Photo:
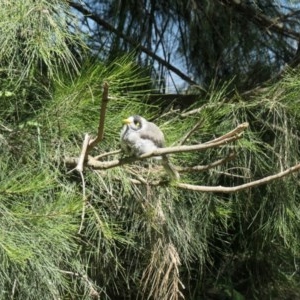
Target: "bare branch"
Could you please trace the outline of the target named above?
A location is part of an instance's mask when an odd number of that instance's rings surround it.
[[[107,104],[109,100],[108,95],[108,90],[109,86],[107,82],[104,82],[103,86],[103,90],[101,106],[100,111],[100,116],[98,128],[97,137],[89,142],[88,152],[98,143],[103,139],[104,131],[104,126],[106,111]]]
[[[80,226],[78,230],[78,234],[80,234],[82,230],[84,224],[86,208],[87,201],[86,192],[86,187],[84,178],[82,170],[81,172],[79,172],[81,177],[82,183],[82,206],[81,221]]]
[[[84,163],[86,159],[87,151],[90,140],[90,136],[87,134],[85,134],[85,136],[82,148],[81,153],[79,157],[77,165],[75,169],[82,174],[83,170]]]
[[[297,172],[300,168],[300,164],[298,164],[282,172],[262,178],[262,179],[257,180],[244,184],[232,187],[216,186],[202,186],[183,183],[176,183],[175,186],[180,187],[178,188],[202,192],[224,193],[233,193],[244,190],[259,186],[270,182],[284,177],[292,173]]]
[[[101,106],[100,111],[100,117],[99,121],[97,137],[92,140],[91,141],[91,137],[87,134],[85,136],[80,156],[77,162],[77,166],[75,168],[78,172],[82,173],[84,168],[84,162],[86,161],[89,151],[98,143],[103,139],[104,129],[104,124],[106,111],[106,107],[108,102],[108,83],[104,82],[103,86],[103,90]]]
[[[203,144],[191,145],[178,146],[174,147],[160,148],[152,152],[146,153],[138,157],[127,157],[115,160],[103,162],[99,162],[94,157],[88,156],[86,163],[86,165],[95,169],[107,169],[123,165],[132,163],[136,161],[143,160],[155,156],[160,156],[166,154],[185,152],[202,151],[210,148],[214,148],[222,146],[239,139],[242,137],[241,132],[246,129],[248,125],[247,123],[243,123],[237,127],[237,128],[221,137],[209,142]],[[65,163],[71,166],[77,163],[77,158],[65,158]]]
[[[82,174],[80,166],[84,163],[94,169],[108,169],[141,160],[155,156],[174,153],[195,151],[199,151],[221,146],[234,141],[240,138],[243,131],[248,127],[248,123],[242,123],[233,130],[211,141],[201,144],[194,145],[163,148],[158,149],[151,153],[147,153],[139,157],[127,157],[116,160],[101,162],[89,155],[85,161],[83,160],[85,149],[88,145],[89,137],[87,134],[83,146],[83,150],[79,158],[66,158],[64,163],[71,165],[77,165],[76,169]],[[233,187],[215,186],[203,186],[177,182],[173,182],[172,186],[182,189],[200,192],[227,193],[233,193],[259,186],[284,177],[292,173],[299,171],[300,167],[300,163],[286,170],[273,175],[268,176],[261,179],[257,180]],[[231,153],[226,157],[205,166],[197,166],[182,168],[176,168],[179,172],[200,171],[208,170],[209,169],[225,163],[235,157],[235,153]],[[169,183],[165,181],[147,182],[138,178],[138,180],[131,180],[132,183],[137,184],[145,184],[153,186],[162,186]],[[118,153],[114,151],[112,152],[108,152],[107,155]],[[98,159],[101,155],[97,157]]]
[[[209,186],[195,185],[177,182],[171,185],[180,189],[190,190],[198,192],[222,193],[228,194],[237,192],[255,187],[266,184],[270,182],[287,176],[292,173],[296,172],[300,170],[300,164],[298,164],[286,170],[273,175],[268,176],[261,179],[257,180],[244,184],[232,187],[218,186]],[[146,182],[148,186],[164,186],[169,185],[168,181],[163,180],[161,181]],[[136,179],[129,179],[134,184],[145,184],[144,182]]]
[[[17,285],[17,281],[15,278],[13,285],[11,294],[10,299],[14,299],[15,297],[15,293]]]
[[[1,129],[9,132],[13,132],[13,130],[7,127],[2,124],[0,124],[0,126],[3,128]]]
[[[103,86],[103,90],[101,106],[100,111],[100,117],[99,121],[97,137],[92,140],[91,141],[91,137],[87,134],[85,136],[81,152],[75,168],[80,174],[82,180],[83,198],[83,205],[81,217],[81,223],[78,232],[78,234],[80,234],[83,227],[85,216],[86,207],[86,203],[85,182],[83,174],[84,164],[87,159],[88,152],[98,143],[103,139],[104,129],[104,124],[106,111],[106,107],[108,102],[108,86],[107,82],[104,82]]]
[[[210,141],[209,141],[204,144],[209,144],[218,142],[223,140],[226,139],[233,137],[240,134],[241,133],[246,129],[248,128],[249,124],[246,122],[237,126],[236,128],[222,136]]]

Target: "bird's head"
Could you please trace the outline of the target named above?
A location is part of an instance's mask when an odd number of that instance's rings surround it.
[[[143,124],[145,121],[146,120],[142,117],[138,115],[133,115],[135,116],[131,116],[126,119],[123,120],[122,123],[130,128],[134,130],[138,130],[142,128]]]

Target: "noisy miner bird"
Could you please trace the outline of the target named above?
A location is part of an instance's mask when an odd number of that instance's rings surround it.
[[[124,151],[126,155],[139,157],[140,155],[154,151],[159,148],[163,148],[165,141],[163,133],[158,126],[153,123],[148,121],[144,118],[138,115],[135,115],[123,120],[124,125],[121,131],[120,136],[120,141],[122,150]],[[168,174],[174,179],[179,179],[179,174],[174,167],[170,162],[167,155],[163,155],[154,158],[161,160],[163,166]]]

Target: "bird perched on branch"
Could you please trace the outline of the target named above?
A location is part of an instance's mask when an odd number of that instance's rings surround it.
[[[139,156],[146,153],[152,152],[159,148],[163,148],[165,141],[163,133],[158,126],[153,123],[148,121],[144,118],[138,115],[135,115],[123,120],[124,125],[121,131],[120,138],[121,147],[125,154],[138,157]],[[179,179],[179,174],[174,167],[170,162],[167,155],[161,155],[163,156],[154,157],[158,160],[161,160],[163,166],[168,174],[174,179]]]

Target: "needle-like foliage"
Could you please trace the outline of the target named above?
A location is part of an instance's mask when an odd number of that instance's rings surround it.
[[[29,0],[12,2],[8,0],[1,1],[0,16],[0,41],[1,47],[0,51],[1,71],[7,73],[10,77],[20,81],[28,79],[33,79],[33,73],[43,73],[49,76],[56,75],[61,72],[63,67],[65,71],[73,71],[77,69],[78,63],[76,57],[72,51],[72,48],[77,50],[83,46],[82,40],[78,32],[76,32],[76,16],[68,10],[66,1],[59,1],[55,0],[47,1],[38,1]],[[70,31],[70,24],[72,24],[73,31]]]
[[[147,95],[150,91],[150,80],[130,56],[121,57],[109,63],[86,59],[77,66],[75,57],[65,43],[73,35],[63,35],[68,14],[60,12],[62,1],[26,1],[18,1],[12,9],[9,25],[12,31],[2,26],[0,38],[3,46],[0,51],[3,75],[1,79],[0,105],[0,299],[7,299],[183,299],[270,299],[299,298],[299,272],[298,268],[300,248],[299,175],[295,173],[263,186],[257,186],[236,194],[206,193],[180,188],[167,180],[162,168],[149,160],[147,164],[140,162],[104,170],[84,169],[82,176],[64,164],[66,156],[79,156],[85,132],[96,136],[103,81],[109,82],[109,95],[103,139],[90,153],[93,157],[119,148],[119,135],[122,119],[134,114],[139,114],[159,125],[165,134],[168,145],[204,143],[228,132],[241,123],[248,122],[249,126],[242,138],[233,143],[201,152],[193,152],[170,155],[171,162],[180,167],[208,165],[235,151],[235,158],[202,172],[194,171],[182,173],[180,181],[197,185],[218,186],[236,186],[285,170],[299,162],[299,129],[300,117],[299,94],[300,78],[298,73],[286,74],[280,81],[250,94],[241,95],[229,89],[230,84],[219,87],[212,86],[206,96],[195,96],[194,104],[183,111],[178,110],[169,103],[158,106],[147,103]],[[9,22],[2,9],[12,6],[11,1],[4,1],[0,10],[1,22]],[[41,74],[38,63],[40,59],[47,67],[47,75]],[[101,158],[105,160],[120,158],[121,153]],[[41,28],[31,25],[29,18],[35,24],[39,15]],[[18,43],[18,49],[13,48],[14,43]],[[32,42],[40,41],[40,47]],[[22,38],[26,33],[26,43]]]
[[[181,181],[214,186],[222,185],[233,186],[276,173],[295,164],[299,158],[297,125],[299,121],[297,90],[298,74],[291,74],[279,83],[263,91],[250,100],[226,95],[226,87],[212,89],[210,99],[201,99],[185,112],[175,112],[168,118],[156,114],[157,108],[142,102],[147,82],[128,57],[109,64],[87,65],[76,79],[58,85],[50,100],[15,131],[3,132],[1,152],[1,258],[1,288],[4,297],[31,299],[67,297],[121,299],[136,297],[143,299],[190,299],[224,295],[245,298],[283,295],[289,290],[292,295],[297,295],[296,283],[297,277],[295,263],[299,258],[299,221],[298,176],[294,175],[268,185],[231,195],[204,193],[178,190],[175,186],[151,186],[152,181],[165,176],[160,166],[129,165],[104,171],[84,170],[83,179],[75,172],[71,172],[63,166],[63,156],[79,155],[84,132],[96,133],[101,95],[101,83],[105,80],[110,83],[110,100],[107,110],[104,140],[92,151],[95,155],[119,148],[119,133],[122,119],[136,112],[156,121],[164,131],[169,144],[178,144],[185,133],[201,120],[201,125],[184,143],[191,144],[220,136],[242,122],[248,121],[251,127],[236,144],[204,152],[174,155],[171,160],[177,165],[204,165],[225,156],[235,148],[235,159],[208,171],[182,174]]]

